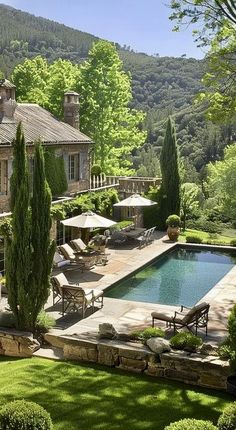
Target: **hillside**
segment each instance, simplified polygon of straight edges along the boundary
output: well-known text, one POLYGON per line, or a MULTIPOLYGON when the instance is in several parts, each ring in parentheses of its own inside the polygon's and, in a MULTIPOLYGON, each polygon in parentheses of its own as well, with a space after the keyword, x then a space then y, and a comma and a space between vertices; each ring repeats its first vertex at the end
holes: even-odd
MULTIPOLYGON (((171 114, 176 117, 177 128, 181 155, 189 158, 193 166, 199 171, 208 161, 219 158, 222 153, 222 149, 231 139, 231 130, 225 130, 206 122, 203 108, 197 110, 192 106, 193 98, 202 89, 201 78, 204 72, 205 62, 191 58, 157 57, 149 56, 143 53, 136 53, 129 49, 125 49, 116 44, 120 56, 123 61, 125 70, 131 73, 133 97, 132 107, 143 110, 148 113, 144 126, 148 132, 148 143, 152 145, 158 162, 159 149, 162 144, 166 117, 171 114), (208 146, 214 146, 214 138, 217 142, 220 138, 223 143, 216 145, 216 150, 211 149, 209 156, 208 146)), ((75 63, 80 63, 85 60, 92 43, 100 39, 94 36, 41 17, 37 17, 2 4, 0 4, 0 32, 1 36, 0 43, 0 71, 5 77, 9 77, 14 66, 26 58, 31 58, 37 55, 41 55, 47 58, 49 63, 58 58, 67 59, 75 63)), ((137 159, 140 165, 150 163, 140 159, 139 155, 134 153, 134 161, 138 170, 137 159)), ((153 156, 149 146, 144 150, 149 153, 148 160, 153 156)), ((151 174, 147 167, 145 174, 151 174)))

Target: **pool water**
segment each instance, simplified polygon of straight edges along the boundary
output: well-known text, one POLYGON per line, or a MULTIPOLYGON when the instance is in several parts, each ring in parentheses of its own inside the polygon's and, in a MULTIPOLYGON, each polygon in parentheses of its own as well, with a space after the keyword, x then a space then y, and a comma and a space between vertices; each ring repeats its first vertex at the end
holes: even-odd
POLYGON ((178 248, 163 256, 158 258, 152 263, 124 280, 113 286, 105 292, 105 296, 133 301, 156 303, 172 305, 179 305, 192 306, 200 300, 219 280, 225 276, 236 263, 236 256, 230 253, 192 248, 178 248))

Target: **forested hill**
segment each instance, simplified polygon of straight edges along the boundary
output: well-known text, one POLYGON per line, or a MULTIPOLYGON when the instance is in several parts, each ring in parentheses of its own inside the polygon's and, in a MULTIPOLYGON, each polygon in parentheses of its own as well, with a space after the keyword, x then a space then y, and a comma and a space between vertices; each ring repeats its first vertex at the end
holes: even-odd
MULTIPOLYGON (((30 58, 40 54, 44 56, 50 61, 59 58, 68 59, 74 62, 80 62, 85 59, 93 42, 99 39, 94 36, 71 28, 62 24, 26 13, 0 3, 0 35, 0 69, 7 77, 11 72, 12 68, 26 57, 30 58)), ((127 49, 123 49, 117 44, 118 49, 126 70, 131 72, 133 80, 134 107, 146 110, 153 108, 183 108, 190 104, 193 96, 200 88, 200 79, 202 75, 202 63, 194 59, 165 57, 161 58, 133 52, 127 49)))

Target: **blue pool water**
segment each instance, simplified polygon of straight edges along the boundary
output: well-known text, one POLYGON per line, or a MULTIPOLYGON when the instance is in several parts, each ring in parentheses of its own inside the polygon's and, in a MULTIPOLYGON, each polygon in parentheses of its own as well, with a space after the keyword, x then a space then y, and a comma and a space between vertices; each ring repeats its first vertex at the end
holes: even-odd
POLYGON ((109 297, 135 301, 175 305, 193 306, 197 302, 236 264, 236 259, 235 255, 229 253, 223 252, 190 248, 177 248, 164 256, 159 258, 149 265, 107 290, 104 296, 109 297))

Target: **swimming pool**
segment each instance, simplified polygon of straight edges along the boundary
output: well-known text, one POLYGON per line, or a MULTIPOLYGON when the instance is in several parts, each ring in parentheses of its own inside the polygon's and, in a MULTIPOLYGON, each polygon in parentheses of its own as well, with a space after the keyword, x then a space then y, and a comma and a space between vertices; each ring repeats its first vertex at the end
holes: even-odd
POLYGON ((222 251, 205 249, 181 247, 177 247, 166 255, 159 257, 153 262, 139 271, 109 288, 105 293, 106 297, 116 298, 134 301, 165 304, 172 305, 179 305, 192 306, 196 303, 222 278, 227 274, 236 263, 236 255, 232 253, 222 251))

